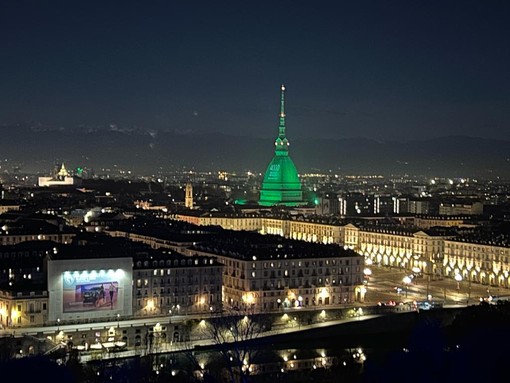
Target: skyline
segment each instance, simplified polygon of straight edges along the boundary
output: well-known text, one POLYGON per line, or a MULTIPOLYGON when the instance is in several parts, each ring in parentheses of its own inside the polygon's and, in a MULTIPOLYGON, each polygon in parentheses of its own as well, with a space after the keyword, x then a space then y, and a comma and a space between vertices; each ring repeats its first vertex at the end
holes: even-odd
POLYGON ((271 138, 277 134, 279 86, 284 83, 287 88, 287 119, 289 140, 314 137, 337 139, 354 137, 402 141, 458 135, 510 140, 509 91, 510 87, 508 39, 510 30, 505 21, 510 12, 510 5, 502 2, 487 4, 480 1, 450 1, 384 2, 364 1, 355 3, 323 1, 316 3, 281 1, 276 4, 265 2, 247 5, 228 1, 216 6, 202 1, 176 5, 157 1, 143 5, 123 1, 122 7, 96 2, 66 4, 58 1, 42 5, 31 0, 1 5, 0 30, 4 38, 4 59, 0 61, 0 126, 26 125, 70 129, 117 126, 124 128, 138 127, 147 130, 185 131, 271 138))

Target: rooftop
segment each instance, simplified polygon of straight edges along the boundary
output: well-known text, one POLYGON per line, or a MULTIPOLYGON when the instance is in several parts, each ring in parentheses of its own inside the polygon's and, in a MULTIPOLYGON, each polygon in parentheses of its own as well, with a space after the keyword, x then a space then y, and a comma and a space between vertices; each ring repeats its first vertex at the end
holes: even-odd
POLYGON ((349 257, 360 256, 355 252, 334 244, 327 245, 288 239, 274 235, 264 235, 248 232, 224 230, 207 241, 203 241, 194 245, 189 249, 218 255, 229 256, 244 260, 252 260, 254 256, 257 260, 268 259, 283 259, 287 258, 292 259, 331 257, 349 257))

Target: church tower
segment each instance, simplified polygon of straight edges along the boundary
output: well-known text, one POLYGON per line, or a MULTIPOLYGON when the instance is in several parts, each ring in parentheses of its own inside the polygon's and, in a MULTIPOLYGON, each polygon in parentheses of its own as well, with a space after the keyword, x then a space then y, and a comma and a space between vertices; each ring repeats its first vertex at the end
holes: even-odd
POLYGON ((193 209, 193 188, 191 182, 187 182, 185 189, 185 207, 191 209, 193 209))
POLYGON ((279 122, 278 135, 275 141, 275 154, 267 168, 261 188, 260 192, 259 205, 264 206, 273 206, 277 205, 290 206, 301 206, 307 204, 303 200, 302 187, 297 170, 289 154, 289 142, 286 137, 285 112, 285 86, 281 85, 279 122))

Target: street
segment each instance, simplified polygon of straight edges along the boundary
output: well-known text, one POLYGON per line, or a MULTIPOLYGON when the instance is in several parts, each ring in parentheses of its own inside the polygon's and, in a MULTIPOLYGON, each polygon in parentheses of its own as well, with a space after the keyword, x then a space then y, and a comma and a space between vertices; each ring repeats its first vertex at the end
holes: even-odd
POLYGON ((431 301, 441 302, 445 305, 456 305, 479 304, 479 297, 486 297, 489 295, 506 295, 510 294, 509 289, 493 287, 465 281, 458 281, 447 278, 440 280, 434 280, 425 274, 407 279, 405 277, 410 277, 413 273, 404 270, 374 265, 370 266, 371 274, 367 280, 366 286, 367 290, 365 297, 365 304, 372 304, 393 302, 422 301, 427 300, 427 295, 431 301))

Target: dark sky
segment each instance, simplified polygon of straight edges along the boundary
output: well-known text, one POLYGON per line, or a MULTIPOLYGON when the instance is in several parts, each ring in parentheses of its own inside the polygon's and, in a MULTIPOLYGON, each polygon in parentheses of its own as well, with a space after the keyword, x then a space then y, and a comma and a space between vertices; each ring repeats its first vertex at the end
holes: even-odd
POLYGON ((271 137, 277 134, 279 87, 282 82, 287 86, 287 124, 289 137, 364 137, 382 140, 403 140, 461 134, 510 140, 510 1, 389 0, 367 1, 169 1, 43 1, 3 0, 0 4, 0 125, 27 123, 51 127, 110 126, 195 131, 215 131, 231 134, 271 137))

